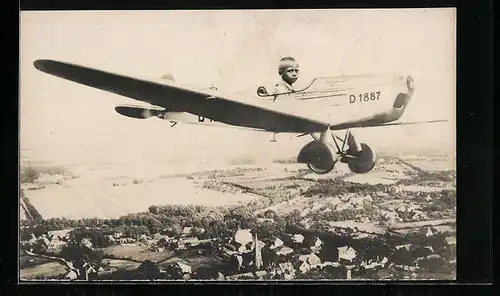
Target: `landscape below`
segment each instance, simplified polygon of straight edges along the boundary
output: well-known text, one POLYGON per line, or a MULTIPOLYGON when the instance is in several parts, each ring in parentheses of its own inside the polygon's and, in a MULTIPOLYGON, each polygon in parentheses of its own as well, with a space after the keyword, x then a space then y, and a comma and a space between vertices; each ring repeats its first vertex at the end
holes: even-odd
POLYGON ((379 280, 406 279, 454 279, 456 264, 455 243, 456 195, 456 176, 454 168, 443 170, 442 163, 450 163, 447 159, 424 157, 399 158, 382 156, 372 173, 356 176, 341 166, 326 176, 312 175, 302 167, 286 159, 278 160, 271 166, 264 168, 253 165, 239 165, 234 168, 173 175, 123 176, 107 179, 96 176, 92 178, 79 176, 64 168, 47 166, 26 166, 21 173, 20 209, 21 213, 21 238, 20 271, 22 279, 138 280, 212 279, 223 280, 246 279, 375 279, 379 280), (418 163, 427 164, 424 171, 418 163), (428 168, 433 164, 440 169, 428 168))

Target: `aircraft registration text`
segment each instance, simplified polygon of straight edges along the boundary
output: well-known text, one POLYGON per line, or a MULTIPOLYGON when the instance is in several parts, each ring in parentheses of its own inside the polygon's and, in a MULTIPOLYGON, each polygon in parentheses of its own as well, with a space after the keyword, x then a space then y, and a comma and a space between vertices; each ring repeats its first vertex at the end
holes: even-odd
POLYGON ((379 99, 381 92, 379 91, 375 92, 365 93, 356 94, 358 95, 351 94, 349 97, 349 101, 350 103, 363 102, 367 102, 372 101, 379 100, 379 99))

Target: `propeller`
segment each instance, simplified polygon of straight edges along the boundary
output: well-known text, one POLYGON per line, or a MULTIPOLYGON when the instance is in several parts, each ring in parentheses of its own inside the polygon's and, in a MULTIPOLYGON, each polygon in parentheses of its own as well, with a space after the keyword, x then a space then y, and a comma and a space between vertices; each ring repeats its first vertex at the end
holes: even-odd
POLYGON ((150 108, 146 107, 136 106, 116 106, 115 111, 124 116, 125 116, 138 119, 146 119, 152 117, 157 117, 161 116, 165 113, 165 109, 150 108))

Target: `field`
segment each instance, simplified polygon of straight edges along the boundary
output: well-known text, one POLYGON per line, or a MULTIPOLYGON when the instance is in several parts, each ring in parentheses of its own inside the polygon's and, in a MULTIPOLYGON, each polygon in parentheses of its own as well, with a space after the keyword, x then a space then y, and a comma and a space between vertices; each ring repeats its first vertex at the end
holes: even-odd
POLYGON ((142 262, 146 260, 151 260, 149 261, 156 262, 161 261, 171 257, 174 253, 169 251, 159 252, 148 251, 144 246, 133 244, 125 244, 121 245, 116 245, 103 249, 105 255, 111 254, 118 258, 125 258, 129 257, 132 260, 142 262))
POLYGON ((57 262, 49 262, 47 263, 40 264, 30 267, 24 268, 20 270, 20 278, 26 280, 33 279, 38 276, 42 276, 47 277, 56 276, 60 274, 65 274, 67 271, 65 266, 57 262))

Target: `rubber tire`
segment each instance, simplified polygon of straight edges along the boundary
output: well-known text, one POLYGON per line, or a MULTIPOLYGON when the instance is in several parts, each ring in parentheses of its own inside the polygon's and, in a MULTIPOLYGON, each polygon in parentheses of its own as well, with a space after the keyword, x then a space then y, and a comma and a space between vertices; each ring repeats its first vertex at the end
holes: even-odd
POLYGON ((374 151, 365 143, 361 143, 361 149, 362 147, 361 155, 356 159, 349 159, 347 163, 350 170, 357 174, 364 174, 370 172, 376 164, 376 155, 374 151))
POLYGON ((318 168, 312 164, 310 163, 308 163, 307 166, 311 171, 317 174, 323 175, 327 174, 332 171, 335 165, 335 163, 326 168, 318 168))

